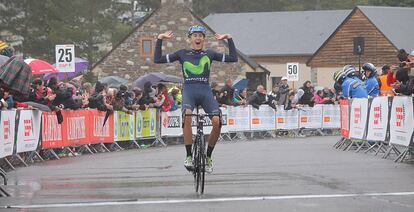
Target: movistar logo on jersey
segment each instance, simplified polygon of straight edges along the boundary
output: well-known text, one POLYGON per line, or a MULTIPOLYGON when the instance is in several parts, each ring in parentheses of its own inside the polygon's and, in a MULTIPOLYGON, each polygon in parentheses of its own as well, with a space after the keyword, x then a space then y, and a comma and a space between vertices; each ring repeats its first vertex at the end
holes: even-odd
POLYGON ((190 62, 186 61, 183 64, 184 77, 188 77, 188 72, 195 75, 199 75, 203 73, 205 68, 205 65, 208 65, 208 69, 210 69, 211 63, 211 62, 208 56, 204 56, 200 58, 199 63, 198 65, 195 65, 190 62))

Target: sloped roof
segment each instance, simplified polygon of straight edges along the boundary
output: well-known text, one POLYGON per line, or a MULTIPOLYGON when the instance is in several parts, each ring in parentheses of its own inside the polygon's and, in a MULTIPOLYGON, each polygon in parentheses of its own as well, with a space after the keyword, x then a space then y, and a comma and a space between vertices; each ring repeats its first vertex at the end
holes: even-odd
POLYGON ((366 6, 357 6, 378 29, 398 48, 400 49, 402 48, 408 51, 414 50, 414 8, 412 7, 388 7, 366 6))
POLYGON ((204 19, 207 24, 217 32, 228 33, 232 35, 239 50, 245 54, 250 56, 255 55, 311 55, 315 52, 343 21, 352 10, 328 10, 326 11, 305 11, 283 12, 268 12, 246 13, 231 13, 211 14, 204 19))

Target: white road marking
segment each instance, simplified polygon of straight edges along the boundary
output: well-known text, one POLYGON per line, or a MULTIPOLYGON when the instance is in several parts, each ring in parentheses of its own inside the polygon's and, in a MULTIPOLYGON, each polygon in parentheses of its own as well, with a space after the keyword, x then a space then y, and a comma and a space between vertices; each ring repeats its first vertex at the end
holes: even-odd
POLYGON ((280 200, 303 199, 330 198, 362 197, 389 196, 407 196, 414 195, 414 192, 392 192, 390 193, 365 193, 343 194, 335 194, 313 195, 296 195, 274 196, 263 196, 241 197, 218 198, 204 199, 188 199, 154 200, 142 201, 138 200, 126 201, 119 201, 97 202, 73 203, 48 204, 26 205, 15 205, 3 206, 3 208, 19 208, 23 209, 38 208, 43 208, 80 207, 103 206, 137 205, 162 204, 171 204, 194 203, 223 202, 244 201, 257 201, 280 200))

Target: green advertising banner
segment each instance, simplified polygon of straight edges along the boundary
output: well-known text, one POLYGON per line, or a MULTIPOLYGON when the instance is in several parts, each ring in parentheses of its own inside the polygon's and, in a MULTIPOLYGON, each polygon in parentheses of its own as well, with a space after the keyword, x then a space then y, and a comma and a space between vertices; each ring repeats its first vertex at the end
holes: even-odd
POLYGON ((117 141, 128 141, 133 140, 135 139, 135 135, 134 128, 135 130, 134 114, 128 114, 124 112, 119 111, 115 111, 114 114, 114 140, 117 141))
POLYGON ((136 128, 136 138, 143 138, 154 137, 156 136, 157 120, 156 112, 157 113, 155 108, 151 108, 144 111, 139 111, 135 114, 136 128))

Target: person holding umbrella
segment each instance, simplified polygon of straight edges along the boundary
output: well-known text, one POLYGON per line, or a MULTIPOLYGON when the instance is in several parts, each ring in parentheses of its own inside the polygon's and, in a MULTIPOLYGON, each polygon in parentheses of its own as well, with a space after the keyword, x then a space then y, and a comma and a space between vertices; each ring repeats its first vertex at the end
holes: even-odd
MULTIPOLYGON (((211 157, 212 153, 221 131, 220 122, 220 112, 218 103, 214 99, 209 82, 212 61, 231 62, 238 62, 236 49, 234 43, 230 34, 215 34, 215 39, 220 40, 227 39, 229 48, 229 54, 220 53, 210 50, 204 50, 204 43, 206 35, 206 28, 202 26, 196 25, 189 28, 187 35, 191 43, 191 49, 182 49, 170 54, 162 55, 162 43, 164 39, 171 39, 173 36, 173 32, 169 31, 159 34, 156 44, 154 58, 154 63, 171 63, 177 61, 181 62, 184 79, 182 99, 182 109, 184 114, 192 114, 193 109, 200 104, 206 113, 216 113, 217 115, 212 118, 213 128, 208 139, 207 157, 206 172, 212 172, 212 161, 211 157)), ((183 130, 186 153, 186 157, 184 165, 187 169, 192 169, 193 165, 191 148, 192 142, 191 116, 185 116, 183 130)))

